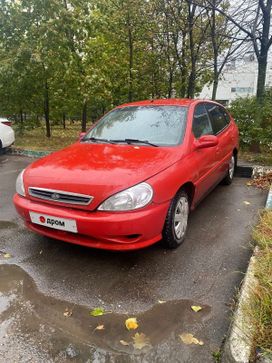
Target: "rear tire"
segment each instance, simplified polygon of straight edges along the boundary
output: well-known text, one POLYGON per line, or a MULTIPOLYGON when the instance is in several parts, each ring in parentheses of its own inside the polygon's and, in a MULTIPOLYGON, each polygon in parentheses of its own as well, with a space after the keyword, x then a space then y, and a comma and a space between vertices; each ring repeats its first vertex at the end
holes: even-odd
POLYGON ((222 182, 226 185, 230 185, 232 183, 236 166, 237 164, 237 157, 233 154, 230 160, 228 167, 228 171, 226 176, 223 180, 222 182))
POLYGON ((163 237, 162 244, 164 248, 170 249, 174 249, 178 247, 182 244, 185 239, 187 228, 189 212, 190 208, 189 199, 187 194, 184 190, 180 190, 173 199, 168 210, 163 231, 162 233, 163 237))

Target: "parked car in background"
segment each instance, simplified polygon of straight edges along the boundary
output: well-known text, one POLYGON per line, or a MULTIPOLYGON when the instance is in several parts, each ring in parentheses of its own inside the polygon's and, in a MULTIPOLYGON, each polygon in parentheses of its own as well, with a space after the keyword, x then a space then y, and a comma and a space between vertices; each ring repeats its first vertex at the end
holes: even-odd
POLYGON ((4 117, 0 117, 0 124, 5 124, 7 126, 11 126, 12 124, 11 120, 9 120, 9 119, 4 117))
POLYGON ((238 129, 232 117, 220 104, 203 100, 175 99, 163 99, 159 100, 137 102, 119 106, 100 119, 77 143, 34 162, 19 174, 16 184, 16 193, 14 203, 18 212, 23 218, 28 228, 43 235, 61 240, 86 246, 114 250, 131 250, 148 246, 161 240, 165 248, 176 248, 185 240, 189 213, 222 179, 226 185, 232 182, 238 151, 238 129))
POLYGON ((3 123, 0 123, 0 149, 2 149, 6 148, 10 146, 14 143, 15 139, 15 135, 13 129, 9 126, 3 123))

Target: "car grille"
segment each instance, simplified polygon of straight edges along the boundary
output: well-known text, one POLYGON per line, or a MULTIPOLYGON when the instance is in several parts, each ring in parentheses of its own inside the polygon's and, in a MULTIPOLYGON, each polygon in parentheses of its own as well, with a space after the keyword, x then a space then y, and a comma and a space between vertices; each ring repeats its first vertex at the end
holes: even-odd
POLYGON ((82 205, 86 205, 90 204, 93 199, 93 197, 91 196, 63 191, 47 189, 30 187, 29 190, 29 194, 34 197, 37 198, 55 202, 73 204, 82 205))

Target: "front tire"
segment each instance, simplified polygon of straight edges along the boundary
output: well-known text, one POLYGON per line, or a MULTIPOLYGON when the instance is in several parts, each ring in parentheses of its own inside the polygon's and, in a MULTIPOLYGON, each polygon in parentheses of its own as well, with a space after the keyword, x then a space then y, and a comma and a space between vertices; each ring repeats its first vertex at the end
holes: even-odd
POLYGON ((162 243, 165 248, 170 249, 174 249, 180 246, 184 241, 187 229, 188 219, 190 208, 189 199, 187 194, 184 190, 180 190, 173 199, 168 210, 163 231, 163 238, 162 243))
POLYGON ((228 171, 226 176, 223 180, 223 184, 228 185, 230 185, 232 183, 236 166, 237 162, 235 155, 233 154, 230 160, 228 167, 228 171))

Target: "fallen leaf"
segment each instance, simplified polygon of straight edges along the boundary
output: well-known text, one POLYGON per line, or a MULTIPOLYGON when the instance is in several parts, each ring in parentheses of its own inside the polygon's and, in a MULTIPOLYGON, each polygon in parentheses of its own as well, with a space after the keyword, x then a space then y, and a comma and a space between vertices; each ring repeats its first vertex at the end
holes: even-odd
POLYGON ((141 349, 147 346, 150 346, 150 341, 148 337, 145 334, 141 333, 136 333, 134 337, 133 338, 134 343, 133 344, 134 348, 139 349, 141 349))
POLYGON ((134 330, 138 328, 138 326, 137 319, 135 318, 128 318, 125 322, 126 328, 129 330, 134 330))
POLYGON ((90 313, 90 315, 95 317, 104 315, 105 313, 105 312, 104 308, 101 308, 100 307, 93 309, 90 313))
POLYGON ((124 346, 129 346, 129 343, 123 340, 120 340, 120 344, 122 344, 124 346))
POLYGON ((204 345, 204 342, 200 340, 199 340, 193 336, 193 334, 188 333, 184 333, 178 336, 180 337, 180 338, 183 343, 187 345, 193 344, 200 345, 204 345))
POLYGON ((159 305, 160 304, 163 304, 167 302, 163 300, 158 300, 159 305))
POLYGON ((94 331, 99 330, 100 331, 105 329, 103 324, 99 325, 94 329, 94 331))
POLYGON ((200 306, 196 306, 192 305, 191 308, 194 312, 198 312, 202 310, 202 307, 200 306))
POLYGON ((5 253, 3 257, 7 259, 11 258, 12 257, 11 254, 7 253, 5 253))
POLYGON ((70 311, 68 308, 66 308, 63 314, 65 317, 69 317, 72 316, 73 313, 71 309, 70 311))
POLYGON ((246 205, 250 205, 251 203, 247 201, 242 202, 246 205))

